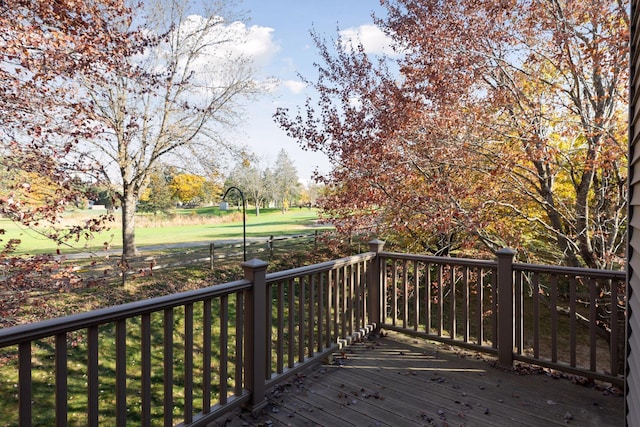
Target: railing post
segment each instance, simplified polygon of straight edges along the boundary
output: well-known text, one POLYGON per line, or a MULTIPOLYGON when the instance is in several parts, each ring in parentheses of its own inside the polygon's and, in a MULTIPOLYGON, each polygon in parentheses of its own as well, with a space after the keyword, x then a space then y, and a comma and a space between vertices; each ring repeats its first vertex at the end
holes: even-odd
POLYGON ((497 273, 498 309, 498 334, 497 341, 499 364, 506 367, 511 367, 513 363, 514 324, 513 313, 513 263, 516 252, 507 248, 503 248, 496 252, 498 264, 497 273))
MULTIPOLYGON (((368 299, 367 303, 368 311, 369 323, 373 325, 376 331, 380 328, 382 323, 381 310, 382 301, 381 300, 382 292, 381 288, 382 284, 381 277, 381 265, 379 255, 377 255, 375 259, 371 261, 371 266, 369 270, 368 285, 368 299)), ((382 252, 385 242, 377 239, 369 242, 369 251, 378 254, 382 252)))
POLYGON ((244 312, 245 334, 244 370, 245 382, 245 388, 252 394, 249 403, 249 409, 253 412, 259 411, 267 405, 265 394, 266 357, 266 331, 265 327, 266 321, 266 270, 269 263, 256 259, 242 263, 245 279, 253 283, 251 290, 246 291, 244 312))

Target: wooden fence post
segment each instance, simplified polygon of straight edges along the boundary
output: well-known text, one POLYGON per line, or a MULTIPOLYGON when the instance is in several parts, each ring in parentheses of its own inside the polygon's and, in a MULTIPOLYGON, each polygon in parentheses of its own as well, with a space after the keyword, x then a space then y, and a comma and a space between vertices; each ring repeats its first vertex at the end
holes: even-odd
POLYGON ((252 287, 245 292, 244 320, 245 330, 244 374, 245 380, 245 388, 252 394, 249 403, 249 409, 254 413, 265 407, 268 403, 265 397, 266 353, 266 306, 265 302, 266 294, 266 270, 269 263, 256 259, 242 263, 244 271, 244 278, 252 282, 252 287))
POLYGON ((497 273, 498 309, 497 307, 498 334, 497 341, 499 364, 506 367, 511 367, 513 363, 514 325, 513 313, 514 309, 514 296, 513 263, 516 252, 507 248, 503 248, 496 252, 498 264, 497 273))
POLYGON ((368 299, 367 303, 368 309, 368 322, 374 326, 375 331, 380 329, 382 322, 381 309, 382 303, 381 299, 382 293, 381 287, 382 283, 381 276, 381 266, 379 254, 383 249, 385 242, 377 239, 369 242, 369 248, 370 252, 374 252, 378 255, 372 260, 369 271, 368 284, 368 299))

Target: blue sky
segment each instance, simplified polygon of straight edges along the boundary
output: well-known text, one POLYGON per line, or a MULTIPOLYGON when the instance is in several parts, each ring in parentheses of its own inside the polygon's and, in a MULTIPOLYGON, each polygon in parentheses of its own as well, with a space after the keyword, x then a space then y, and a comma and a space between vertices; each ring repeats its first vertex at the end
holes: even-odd
POLYGON ((279 150, 285 149, 296 165, 301 180, 307 181, 316 167, 326 173, 331 167, 323 154, 302 151, 296 141, 289 138, 272 120, 272 116, 278 106, 289 107, 295 111, 295 107, 304 105, 306 93, 302 88, 297 72, 315 81, 315 73, 312 63, 318 59, 309 34, 311 27, 326 38, 336 38, 337 28, 361 39, 369 52, 379 51, 385 44, 383 37, 372 25, 371 11, 381 16, 384 12, 376 0, 245 0, 241 4, 241 8, 248 11, 250 21, 246 24, 253 29, 252 50, 261 75, 275 77, 282 83, 274 92, 261 98, 249 106, 246 121, 231 138, 238 144, 247 145, 250 150, 262 158, 263 166, 272 166, 279 150))

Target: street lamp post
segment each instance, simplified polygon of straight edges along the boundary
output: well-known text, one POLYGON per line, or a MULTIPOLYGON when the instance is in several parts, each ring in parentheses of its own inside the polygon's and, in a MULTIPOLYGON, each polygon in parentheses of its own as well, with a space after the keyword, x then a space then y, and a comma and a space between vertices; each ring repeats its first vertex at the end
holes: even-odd
POLYGON ((246 204, 244 195, 242 191, 237 187, 231 185, 225 192, 222 199, 224 201, 226 197, 230 190, 236 190, 240 195, 242 201, 243 223, 243 259, 246 263, 246 208, 246 204))

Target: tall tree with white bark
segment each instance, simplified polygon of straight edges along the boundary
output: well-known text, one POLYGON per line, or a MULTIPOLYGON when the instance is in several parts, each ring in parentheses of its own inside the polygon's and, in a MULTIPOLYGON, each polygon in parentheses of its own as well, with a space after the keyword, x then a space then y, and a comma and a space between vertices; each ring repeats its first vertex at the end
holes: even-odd
POLYGON ((242 111, 242 101, 260 91, 253 77, 252 63, 238 48, 247 38, 247 28, 239 22, 230 20, 233 12, 226 7, 226 2, 209 2, 203 14, 189 14, 189 1, 158 0, 145 3, 140 16, 131 22, 141 22, 143 32, 146 36, 142 53, 128 58, 136 73, 121 73, 116 69, 107 71, 108 84, 97 84, 87 80, 85 87, 95 106, 95 120, 102 125, 102 137, 88 140, 89 150, 103 166, 103 173, 119 191, 118 195, 121 201, 123 256, 130 257, 138 253, 135 241, 135 216, 136 206, 149 181, 150 174, 160 162, 197 166, 202 170, 209 171, 219 166, 219 162, 225 151, 232 149, 221 136, 223 130, 237 123, 242 111))

